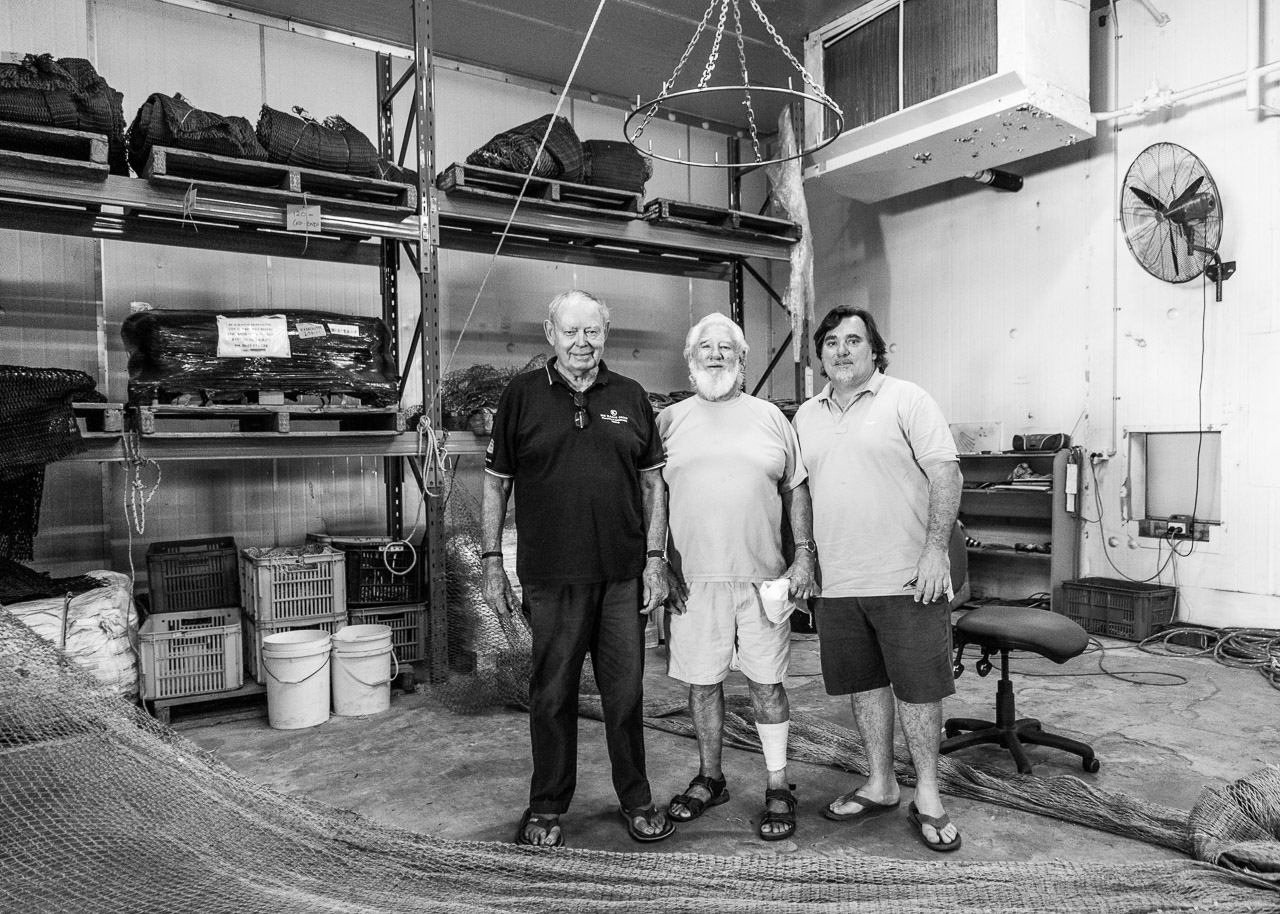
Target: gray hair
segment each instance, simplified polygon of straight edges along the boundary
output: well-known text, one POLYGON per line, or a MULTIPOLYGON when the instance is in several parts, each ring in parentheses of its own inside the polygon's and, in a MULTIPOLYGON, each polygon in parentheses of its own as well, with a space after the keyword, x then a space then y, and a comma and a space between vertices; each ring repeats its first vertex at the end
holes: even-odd
POLYGON ((712 312, 696 323, 689 331, 686 337, 683 353, 686 363, 692 360, 694 351, 700 342, 703 334, 707 329, 714 325, 724 326, 730 331, 730 335, 739 359, 744 366, 749 350, 743 331, 736 323, 720 312, 712 312))
POLYGON ((610 322, 610 311, 606 303, 601 299, 585 291, 574 289, 555 296, 549 304, 548 317, 552 324, 557 324, 557 319, 559 312, 564 305, 570 301, 579 299, 588 301, 598 307, 602 321, 607 326, 610 322))

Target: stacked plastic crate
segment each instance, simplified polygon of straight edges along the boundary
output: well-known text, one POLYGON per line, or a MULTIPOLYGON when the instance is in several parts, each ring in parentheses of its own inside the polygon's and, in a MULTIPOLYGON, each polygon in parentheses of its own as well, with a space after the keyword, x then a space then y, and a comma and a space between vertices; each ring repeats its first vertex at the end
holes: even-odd
POLYGON ((155 701, 236 690, 243 686, 242 631, 236 543, 232 537, 153 543, 148 547, 147 562, 151 609, 139 632, 143 700, 155 701))
POLYGON ((327 545, 308 543, 302 546, 244 548, 240 554, 240 576, 245 618, 246 657, 249 674, 260 684, 266 684, 267 674, 262 662, 263 638, 284 630, 304 628, 321 629, 332 634, 347 625, 346 582, 346 567, 343 554, 327 545))
POLYGON ((391 627, 394 653, 399 664, 412 663, 426 658, 427 618, 423 595, 424 581, 419 552, 412 544, 385 536, 353 536, 309 534, 308 541, 338 549, 345 555, 348 620, 351 624, 382 624, 391 627))

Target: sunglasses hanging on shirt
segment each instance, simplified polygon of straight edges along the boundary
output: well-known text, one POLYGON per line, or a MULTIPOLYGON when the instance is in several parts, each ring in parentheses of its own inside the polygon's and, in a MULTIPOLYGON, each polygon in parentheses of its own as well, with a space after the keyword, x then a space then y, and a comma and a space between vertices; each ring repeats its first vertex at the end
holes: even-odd
POLYGON ((578 392, 573 392, 573 403, 577 409, 574 416, 574 425, 580 429, 585 429, 589 423, 589 414, 586 409, 586 403, 585 394, 578 392))

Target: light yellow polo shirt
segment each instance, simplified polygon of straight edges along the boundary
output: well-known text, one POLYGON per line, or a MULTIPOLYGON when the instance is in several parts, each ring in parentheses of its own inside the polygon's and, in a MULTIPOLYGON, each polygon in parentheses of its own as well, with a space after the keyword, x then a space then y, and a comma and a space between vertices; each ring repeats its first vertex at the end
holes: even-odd
POLYGON ((809 480, 823 596, 834 597, 899 595, 907 592, 902 586, 913 577, 924 545, 928 519, 929 485, 925 470, 941 463, 959 461, 954 442, 941 410, 929 394, 914 383, 886 376, 878 370, 843 412, 831 396, 831 385, 800 406, 793 420, 809 480))

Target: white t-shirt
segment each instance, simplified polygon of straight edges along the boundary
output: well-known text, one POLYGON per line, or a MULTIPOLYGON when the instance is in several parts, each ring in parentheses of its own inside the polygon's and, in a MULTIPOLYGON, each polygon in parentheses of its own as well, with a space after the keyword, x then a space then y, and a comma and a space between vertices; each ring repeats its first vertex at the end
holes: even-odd
POLYGON ((713 402, 694 396, 663 409, 657 420, 668 458, 662 472, 669 488, 669 522, 675 554, 671 557, 687 582, 759 582, 780 576, 787 567, 782 552, 782 491, 795 488, 807 479, 795 433, 777 406, 743 393, 729 401, 713 402))
POLYGON ((915 384, 876 372, 844 412, 831 397, 831 385, 799 407, 794 420, 810 482, 822 593, 829 597, 893 596, 911 592, 903 587, 913 576, 925 542, 928 521, 929 485, 925 470, 937 464, 958 461, 955 444, 941 410, 929 394, 915 384))

